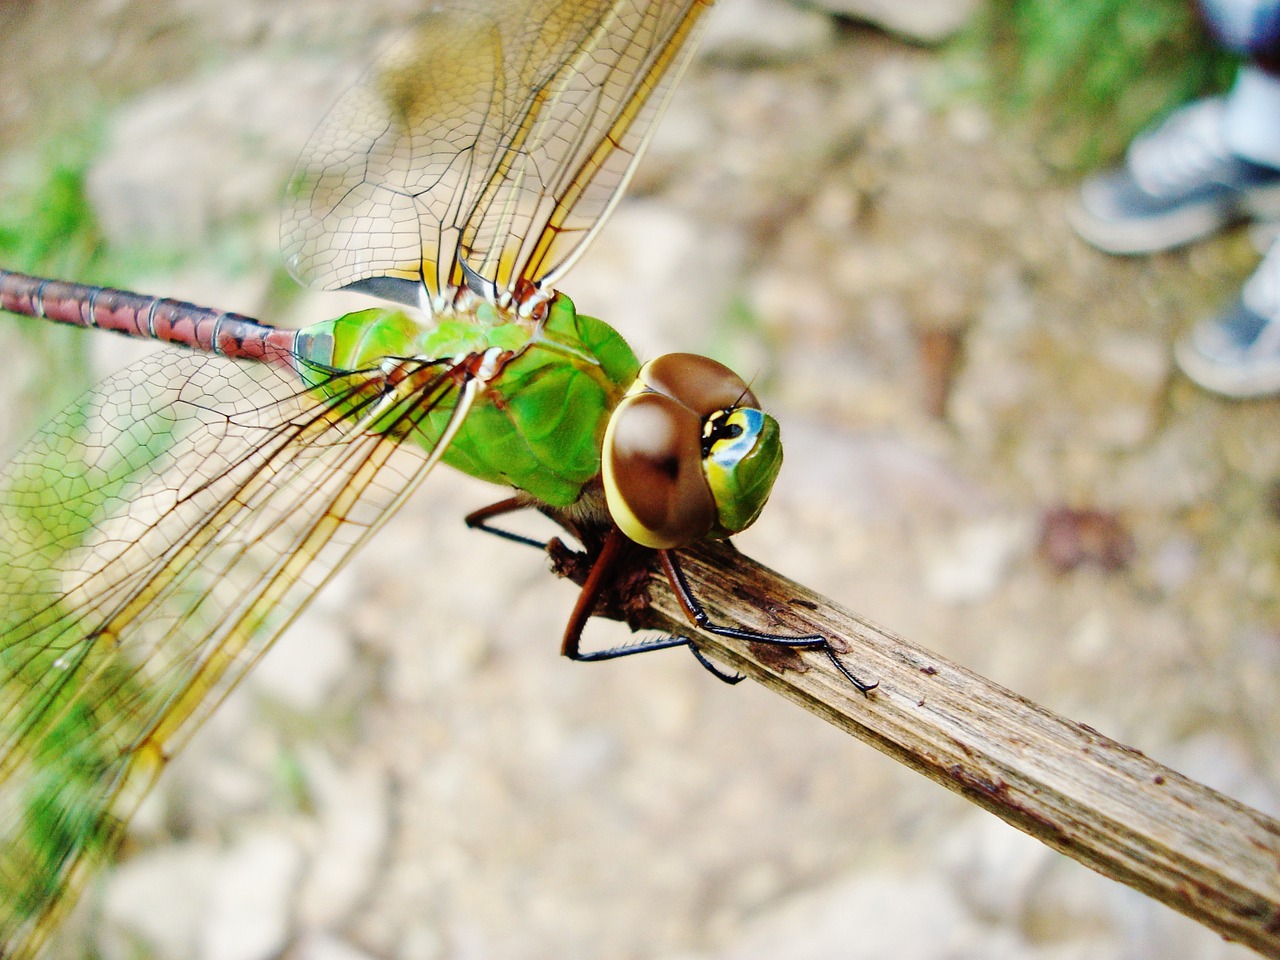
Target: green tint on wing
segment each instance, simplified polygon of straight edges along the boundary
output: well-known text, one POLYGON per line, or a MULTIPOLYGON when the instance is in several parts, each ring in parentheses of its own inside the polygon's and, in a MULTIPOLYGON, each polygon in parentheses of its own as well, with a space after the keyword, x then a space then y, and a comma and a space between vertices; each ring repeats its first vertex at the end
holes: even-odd
MULTIPOLYGON (((381 395, 377 372, 346 374, 326 386, 327 403, 269 366, 161 352, 107 381, 34 437, 0 478, 0 882, 0 957, 29 958, 76 895, 87 870, 109 853, 135 807, 164 764, 318 589, 404 498, 426 472, 425 443, 402 444, 351 427, 367 398, 381 395)), ((405 436, 439 404, 453 402, 455 381, 442 372, 386 411, 405 436)))
POLYGON ((0 562, 6 599, 0 621, 0 674, 7 680, 0 689, 0 725, 5 749, 0 761, 0 823, 23 823, 27 828, 15 835, 6 830, 0 855, 0 881, 12 916, 0 914, 6 944, 11 922, 40 913, 58 895, 64 871, 64 851, 80 847, 86 860, 99 860, 115 839, 115 830, 90 805, 77 803, 112 775, 110 759, 92 732, 111 728, 110 713, 141 695, 134 677, 113 662, 107 645, 71 643, 65 630, 78 616, 62 595, 60 561, 79 550, 141 465, 161 457, 174 438, 166 430, 141 438, 121 434, 113 448, 121 455, 114 462, 92 463, 85 460, 93 420, 89 396, 64 413, 58 431, 44 434, 28 451, 27 469, 13 472, 2 493, 4 508, 0 513, 0 562), (39 703, 49 720, 42 726, 31 705, 39 703), (79 689, 69 680, 78 674, 86 679, 79 689), (32 746, 26 753, 16 746, 24 741, 32 746), (21 635, 24 643, 6 641, 21 635))
POLYGON ((330 290, 384 277, 423 282, 433 296, 464 283, 459 258, 499 291, 511 291, 520 278, 552 287, 598 230, 623 190, 668 95, 694 48, 691 42, 710 0, 439 0, 416 30, 386 52, 362 81, 340 100, 307 146, 291 180, 282 228, 282 246, 293 274, 309 285, 330 290))

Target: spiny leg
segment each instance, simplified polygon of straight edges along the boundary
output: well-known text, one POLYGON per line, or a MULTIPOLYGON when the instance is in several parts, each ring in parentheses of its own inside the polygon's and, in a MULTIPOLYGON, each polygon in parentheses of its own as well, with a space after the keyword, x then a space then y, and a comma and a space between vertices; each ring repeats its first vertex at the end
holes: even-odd
MULTIPOLYGON (((688 638, 667 638, 593 652, 583 652, 580 648, 581 637, 598 599, 615 567, 625 540, 616 527, 607 538, 601 552, 593 563, 566 628, 562 644, 562 654, 575 661, 587 662, 613 659, 622 656, 679 646, 688 646, 703 665, 721 679, 734 684, 743 678, 724 674, 708 661, 688 638)), ((504 539, 546 550, 549 544, 491 525, 490 520, 531 507, 527 501, 518 497, 512 497, 476 510, 465 517, 467 527, 481 530, 504 539)))
MULTIPOLYGON (((651 651, 686 645, 705 669, 724 682, 735 685, 745 679, 742 675, 726 673, 707 658, 690 638, 669 636, 625 646, 590 652, 581 651, 580 645, 583 632, 605 587, 626 542, 624 535, 615 527, 609 534, 584 583, 566 628, 562 643, 562 654, 572 660, 582 662, 601 661, 651 651)), ((491 520, 531 507, 527 501, 519 497, 511 497, 478 509, 467 515, 464 520, 469 528, 478 529, 507 540, 544 550, 548 548, 547 543, 491 525, 491 520)))
POLYGON ((836 655, 827 637, 817 634, 795 636, 776 634, 714 624, 700 602, 693 593, 684 574, 671 550, 658 550, 664 572, 686 616, 699 628, 716 635, 790 648, 805 649, 821 649, 837 670, 864 694, 868 694, 878 686, 878 681, 869 684, 855 676, 836 655))
POLYGON ((739 675, 725 673, 703 655, 694 642, 688 637, 668 636, 629 645, 588 652, 581 650, 580 643, 584 629, 594 610, 597 601, 614 572, 627 540, 615 526, 609 533, 584 583, 565 630, 560 653, 572 660, 582 662, 602 661, 640 653, 682 646, 688 647, 701 664, 716 677, 727 683, 734 684, 745 678, 739 675))

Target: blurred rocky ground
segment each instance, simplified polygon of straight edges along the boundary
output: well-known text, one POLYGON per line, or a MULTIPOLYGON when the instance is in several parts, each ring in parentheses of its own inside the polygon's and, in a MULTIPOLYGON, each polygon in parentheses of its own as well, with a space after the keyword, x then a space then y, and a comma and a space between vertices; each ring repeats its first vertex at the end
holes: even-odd
MULTIPOLYGON (((880 623, 1265 811, 1279 813, 1280 409, 1275 402, 1227 403, 1198 392, 1170 364, 1172 338, 1231 295, 1258 258, 1248 230, 1156 258, 1110 259, 1073 238, 1061 215, 1072 181, 1049 167, 1023 132, 965 93, 965 64, 927 44, 959 28, 973 3, 881 4, 827 11, 768 0, 724 0, 623 205, 563 286, 583 310, 613 322, 645 357, 670 349, 711 351, 747 373, 784 426, 788 459, 767 514, 738 541, 746 552, 880 623), (910 10, 930 24, 852 20, 910 10)), ((174 764, 134 827, 121 866, 91 890, 55 955, 220 960, 437 960, 605 957, 653 960, 1039 958, 1237 958, 1246 952, 1050 851, 759 688, 726 688, 678 653, 586 666, 555 655, 573 595, 536 553, 464 530, 460 517, 500 493, 442 472, 317 600, 174 764)), ((422 5, 414 1, 54 1, 0 6, 0 115, 6 171, 38 165, 43 132, 101 132, 87 186, 114 247, 164 247, 181 268, 117 278, 132 287, 259 315, 280 303, 276 213, 282 183, 314 124, 383 39, 422 5)), ((312 293, 267 318, 298 323, 334 315, 356 300, 312 293)), ((138 348, 96 337, 97 364, 115 367, 138 348)), ((14 379, 48 377, 47 358, 31 357, 14 379)))

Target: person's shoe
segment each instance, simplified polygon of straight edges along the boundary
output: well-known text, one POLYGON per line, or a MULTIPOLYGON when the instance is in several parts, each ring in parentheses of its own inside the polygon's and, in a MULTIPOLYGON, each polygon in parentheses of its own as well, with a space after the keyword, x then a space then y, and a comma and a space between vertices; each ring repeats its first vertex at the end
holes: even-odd
POLYGON ((1067 210, 1070 223, 1085 240, 1106 252, 1120 254, 1146 253, 1173 248, 1200 239, 1239 220, 1280 218, 1280 170, 1256 164, 1236 155, 1227 148, 1222 135, 1223 99, 1212 98, 1195 102, 1175 112, 1160 126, 1134 139, 1120 168, 1089 178, 1082 184, 1078 200, 1067 210))
POLYGON ((1197 324, 1188 335, 1175 345, 1175 357, 1183 372, 1194 382, 1208 390, 1233 398, 1251 398, 1280 393, 1280 241, 1271 248, 1234 303, 1218 316, 1197 324))

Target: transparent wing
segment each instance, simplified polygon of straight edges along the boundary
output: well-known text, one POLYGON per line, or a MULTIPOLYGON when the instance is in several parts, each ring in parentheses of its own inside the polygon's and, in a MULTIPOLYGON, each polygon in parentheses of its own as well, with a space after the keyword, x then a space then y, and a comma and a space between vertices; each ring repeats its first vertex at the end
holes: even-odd
POLYGON ((377 372, 339 376, 325 387, 325 402, 270 366, 163 352, 110 379, 47 427, 23 449, 0 481, 0 957, 29 957, 75 895, 87 871, 109 852, 134 808, 167 760, 315 593, 406 496, 427 471, 427 416, 454 402, 455 379, 446 367, 424 367, 420 390, 388 412, 377 372), (361 431, 357 424, 378 400, 379 425, 389 425, 389 436, 361 431))
POLYGON ((281 238, 289 268, 302 282, 329 290, 358 284, 388 295, 384 278, 424 285, 433 296, 464 281, 460 259, 498 292, 513 290, 518 280, 553 284, 583 249, 621 194, 670 90, 688 59, 707 0, 443 0, 417 29, 382 56, 371 72, 336 105, 307 147, 290 183, 281 238))

